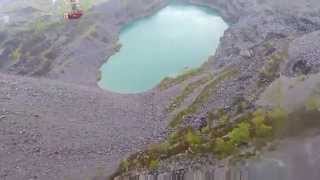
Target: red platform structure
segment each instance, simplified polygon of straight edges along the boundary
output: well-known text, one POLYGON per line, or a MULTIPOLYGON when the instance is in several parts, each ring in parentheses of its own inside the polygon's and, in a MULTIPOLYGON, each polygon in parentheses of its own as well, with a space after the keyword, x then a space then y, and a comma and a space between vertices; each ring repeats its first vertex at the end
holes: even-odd
POLYGON ((83 15, 83 10, 81 8, 80 4, 80 0, 65 0, 66 4, 70 4, 71 6, 71 11, 64 14, 64 18, 68 20, 75 20, 81 18, 83 15))

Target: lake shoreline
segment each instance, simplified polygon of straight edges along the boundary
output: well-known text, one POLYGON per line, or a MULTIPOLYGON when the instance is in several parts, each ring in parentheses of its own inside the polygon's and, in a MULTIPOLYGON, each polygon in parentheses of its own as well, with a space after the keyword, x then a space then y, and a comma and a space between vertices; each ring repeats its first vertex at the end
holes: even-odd
POLYGON ((200 67, 213 53, 218 46, 219 40, 227 26, 225 22, 213 10, 205 9, 201 6, 194 6, 188 3, 171 3, 153 15, 133 22, 125 26, 121 29, 119 44, 121 44, 121 49, 114 55, 110 57, 107 61, 100 69, 101 77, 98 83, 100 88, 120 93, 140 93, 152 89, 159 84, 161 80, 167 77, 180 74, 186 71, 200 67))

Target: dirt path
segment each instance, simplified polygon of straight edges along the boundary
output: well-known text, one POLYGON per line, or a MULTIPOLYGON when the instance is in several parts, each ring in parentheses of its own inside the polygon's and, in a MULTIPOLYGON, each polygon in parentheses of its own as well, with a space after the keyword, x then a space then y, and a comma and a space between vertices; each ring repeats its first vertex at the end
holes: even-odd
POLYGON ((60 82, 10 76, 0 74, 0 179, 13 179, 17 180, 36 179, 63 179, 68 176, 78 180, 86 178, 96 173, 100 166, 104 172, 109 173, 117 166, 118 160, 128 153, 133 152, 143 147, 144 143, 149 143, 158 138, 154 136, 160 134, 166 123, 159 121, 153 112, 151 95, 119 95, 106 92, 99 89, 60 83, 60 82))

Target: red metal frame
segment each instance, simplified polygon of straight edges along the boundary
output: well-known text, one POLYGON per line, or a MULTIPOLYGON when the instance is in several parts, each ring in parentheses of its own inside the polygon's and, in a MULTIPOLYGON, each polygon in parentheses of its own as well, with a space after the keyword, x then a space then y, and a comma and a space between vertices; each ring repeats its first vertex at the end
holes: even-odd
POLYGON ((71 20, 78 19, 83 15, 83 11, 82 11, 78 10, 80 11, 75 11, 67 13, 66 18, 67 19, 71 20))
MULTIPOLYGON (((76 8, 72 8, 72 11, 65 13, 64 18, 69 20, 73 20, 81 18, 83 16, 83 12, 80 8, 79 10, 76 6, 76 8)), ((78 0, 65 0, 66 2, 68 1, 73 4, 78 4, 79 6, 80 1, 78 0)))

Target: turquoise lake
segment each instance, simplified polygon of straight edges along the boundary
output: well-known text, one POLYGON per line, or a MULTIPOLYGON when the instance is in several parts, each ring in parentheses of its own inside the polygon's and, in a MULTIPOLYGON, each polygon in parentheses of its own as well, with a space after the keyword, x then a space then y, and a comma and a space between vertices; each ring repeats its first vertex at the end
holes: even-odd
POLYGON ((101 67, 101 79, 98 84, 101 88, 112 91, 122 93, 137 93, 146 91, 154 87, 164 78, 168 76, 174 76, 188 69, 199 67, 207 60, 210 55, 213 55, 224 32, 228 27, 227 23, 213 10, 205 7, 186 4, 179 4, 173 3, 164 8, 153 15, 133 22, 125 26, 120 32, 119 42, 122 46, 119 52, 109 58, 107 62, 101 67))

